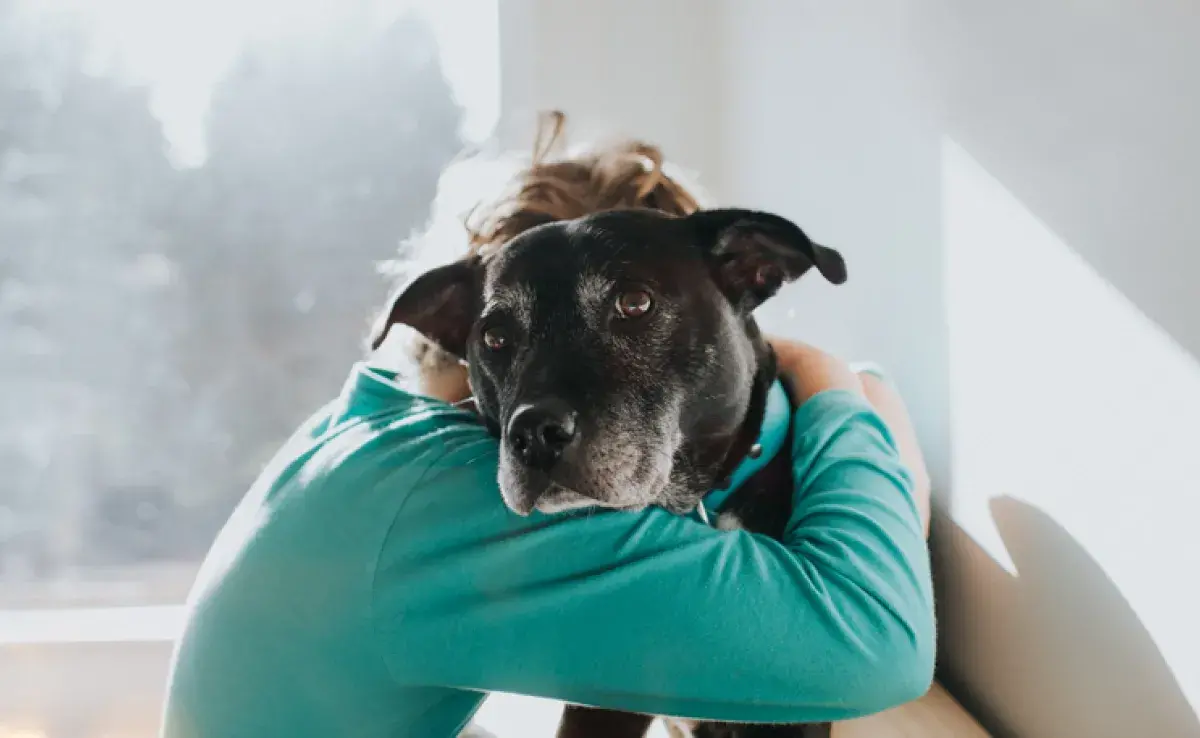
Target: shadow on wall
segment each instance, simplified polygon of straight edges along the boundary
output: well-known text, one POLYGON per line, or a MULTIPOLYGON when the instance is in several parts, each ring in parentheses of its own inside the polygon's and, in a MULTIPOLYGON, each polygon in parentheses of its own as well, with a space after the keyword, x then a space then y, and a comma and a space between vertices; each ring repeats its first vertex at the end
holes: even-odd
POLYGON ((1105 738, 1140 736, 1191 738, 1200 735, 1200 722, 1147 629, 1103 569, 1067 531, 1037 507, 1010 497, 999 497, 990 502, 993 519, 1017 572, 1011 575, 958 526, 943 517, 936 521, 933 533, 937 546, 952 553, 944 558, 936 574, 938 591, 957 591, 971 608, 942 623, 943 641, 954 641, 957 661, 986 661, 978 667, 1003 678, 988 688, 993 693, 984 701, 950 675, 942 677, 966 706, 998 736, 1039 736, 1105 738), (1021 705, 1020 715, 995 712, 996 704, 1021 705), (988 648, 985 641, 1001 641, 1004 648, 988 648), (1048 684, 1053 686, 1053 696, 1037 692, 1048 684))
POLYGON ((1200 642, 1195 629, 1200 603, 1180 578, 1200 565, 1194 527, 1200 501, 1194 492, 1200 474, 1194 420, 1200 413, 1200 363, 1117 287, 954 141, 943 145, 943 230, 949 346, 953 492, 941 505, 953 521, 935 547, 941 579, 942 665, 948 682, 961 688, 963 699, 1015 736, 1042 738, 1145 735, 1200 736, 1193 704, 1200 705, 1200 642), (1176 695, 1178 709, 1157 702, 1176 695))

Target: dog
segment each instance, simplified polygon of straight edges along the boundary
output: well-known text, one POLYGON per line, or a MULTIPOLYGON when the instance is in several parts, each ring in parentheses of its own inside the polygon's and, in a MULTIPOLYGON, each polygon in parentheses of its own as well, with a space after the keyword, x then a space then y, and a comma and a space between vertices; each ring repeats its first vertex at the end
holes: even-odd
MULTIPOLYGON (((752 316, 756 307, 814 268, 833 285, 846 282, 846 264, 838 251, 815 243, 792 221, 770 213, 734 208, 699 211, 684 218, 638 209, 608 211, 573 220, 540 223, 490 254, 473 256, 423 273, 396 296, 371 343, 377 349, 393 324, 406 324, 466 363, 475 403, 487 429, 501 441, 498 482, 506 505, 519 516, 595 507, 633 511, 656 505, 678 514, 703 513, 706 494, 724 487, 743 460, 761 451, 756 442, 777 377, 776 358, 752 316)), ((783 450, 734 490, 719 510, 714 524, 780 537, 791 512, 792 476, 786 441, 783 450)), ((634 738, 644 735, 655 717, 572 705, 564 710, 558 738, 634 738)), ((759 725, 678 722, 668 724, 699 738, 750 738, 754 736, 829 736, 830 725, 759 725)))

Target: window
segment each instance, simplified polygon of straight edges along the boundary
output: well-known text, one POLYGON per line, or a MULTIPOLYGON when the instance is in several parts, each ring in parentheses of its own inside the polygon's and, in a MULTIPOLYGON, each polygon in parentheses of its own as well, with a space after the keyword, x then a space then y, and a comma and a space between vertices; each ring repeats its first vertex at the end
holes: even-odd
MULTIPOLYGON (((488 137, 498 115, 498 12, 495 0, 0 0, 0 470, 0 653, 39 644, 169 639, 195 570, 219 527, 266 460, 300 422, 338 392, 388 286, 374 268, 428 220, 441 170, 464 149, 488 137)), ((21 727, 40 716, 5 714, 12 704, 0 697, 0 731, 67 737, 47 722, 21 727)), ((75 715, 68 738, 94 735, 86 718, 75 715)), ((75 705, 78 695, 63 694, 60 705, 75 705)), ((0 666, 0 682, 15 677, 0 666)))

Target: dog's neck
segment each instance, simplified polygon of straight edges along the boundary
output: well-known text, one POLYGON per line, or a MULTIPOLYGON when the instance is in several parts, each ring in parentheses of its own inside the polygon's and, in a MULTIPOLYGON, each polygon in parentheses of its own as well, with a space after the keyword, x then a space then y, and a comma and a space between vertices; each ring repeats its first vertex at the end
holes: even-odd
POLYGON ((718 487, 727 487, 733 473, 751 451, 759 437, 767 407, 768 395, 777 378, 777 363, 774 353, 766 343, 762 342, 761 348, 756 348, 757 360, 757 370, 753 379, 748 406, 741 425, 729 445, 724 458, 719 465, 716 477, 718 487))
POLYGON ((724 498, 731 491, 734 474, 751 459, 757 460, 759 449, 754 448, 759 439, 770 402, 772 388, 777 380, 777 364, 774 353, 767 342, 759 334, 752 321, 746 326, 751 342, 755 369, 751 379, 748 398, 733 432, 717 435, 699 434, 677 452, 671 483, 674 492, 667 507, 678 513, 692 512, 709 505, 715 497, 724 498))

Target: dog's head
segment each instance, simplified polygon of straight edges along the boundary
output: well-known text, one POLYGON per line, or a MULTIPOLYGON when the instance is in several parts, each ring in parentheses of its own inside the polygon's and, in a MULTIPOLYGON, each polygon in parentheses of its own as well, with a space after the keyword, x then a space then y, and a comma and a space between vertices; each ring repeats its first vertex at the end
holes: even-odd
POLYGON ((425 272, 397 295, 373 342, 378 347, 392 323, 406 324, 468 363, 472 389, 483 418, 502 443, 499 482, 507 505, 517 513, 548 512, 595 505, 626 510, 658 505, 677 512, 690 511, 717 480, 736 437, 746 422, 752 393, 770 352, 752 319, 752 310, 814 266, 829 281, 840 285, 847 275, 839 253, 813 243, 795 224, 779 216, 746 210, 705 210, 681 219, 646 210, 615 211, 533 227, 487 258, 474 257, 425 272))

